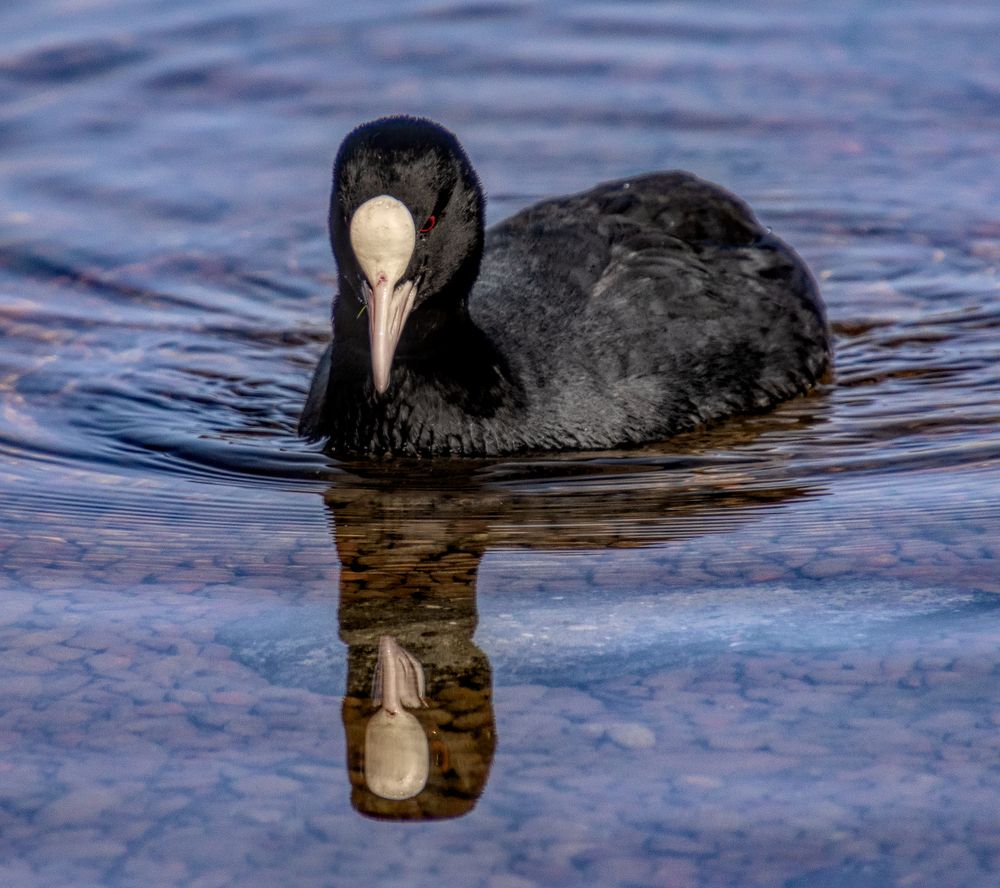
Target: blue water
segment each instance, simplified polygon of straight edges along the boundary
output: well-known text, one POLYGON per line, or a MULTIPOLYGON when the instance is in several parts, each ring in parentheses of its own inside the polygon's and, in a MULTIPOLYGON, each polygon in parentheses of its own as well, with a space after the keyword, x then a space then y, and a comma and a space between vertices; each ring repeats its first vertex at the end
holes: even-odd
POLYGON ((996 3, 444 2, 43 1, 0 9, 0 884, 19 886, 233 885, 540 886, 994 886, 1000 878, 1000 285, 1000 102, 996 3), (310 372, 326 341, 333 272, 325 230, 331 158, 346 131, 384 113, 428 114, 459 134, 486 186, 492 222, 538 199, 645 170, 683 167, 738 192, 815 270, 834 325, 836 372, 817 392, 762 415, 627 453, 461 464, 340 464, 293 433, 310 372), (418 796, 397 802, 374 794, 364 766, 378 636, 392 634, 424 667, 429 705, 414 711, 429 748, 430 777, 418 796))

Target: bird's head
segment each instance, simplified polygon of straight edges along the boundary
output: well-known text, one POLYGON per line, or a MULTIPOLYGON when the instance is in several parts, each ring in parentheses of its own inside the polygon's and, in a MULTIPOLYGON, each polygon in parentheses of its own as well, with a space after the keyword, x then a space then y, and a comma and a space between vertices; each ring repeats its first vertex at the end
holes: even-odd
POLYGON ((330 214, 330 239, 338 267, 342 298, 356 299, 359 312, 367 312, 373 385, 379 395, 388 390, 394 356, 408 319, 424 305, 446 301, 463 302, 477 274, 483 247, 483 196, 476 174, 457 139, 442 127, 426 119, 393 116, 367 123, 350 132, 340 147, 334 166, 330 214))

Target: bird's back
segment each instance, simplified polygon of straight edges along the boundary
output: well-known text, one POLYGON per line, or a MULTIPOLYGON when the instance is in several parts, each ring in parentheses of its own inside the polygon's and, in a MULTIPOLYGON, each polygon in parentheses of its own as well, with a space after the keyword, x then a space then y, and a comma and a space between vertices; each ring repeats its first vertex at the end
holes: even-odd
POLYGON ((519 425, 527 448, 545 447, 552 438, 572 447, 608 447, 662 437, 732 414, 761 410, 811 387, 829 363, 826 322, 816 286, 804 264, 791 249, 760 226, 746 205, 723 190, 684 172, 651 174, 601 185, 587 192, 534 205, 489 230, 480 276, 469 300, 470 313, 508 362, 511 376, 525 393, 519 425))

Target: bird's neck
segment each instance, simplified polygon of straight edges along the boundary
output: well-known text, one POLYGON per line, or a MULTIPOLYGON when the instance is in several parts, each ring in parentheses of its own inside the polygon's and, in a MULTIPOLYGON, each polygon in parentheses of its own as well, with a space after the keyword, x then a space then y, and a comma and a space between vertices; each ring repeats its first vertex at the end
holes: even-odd
MULTIPOLYGON (((469 314, 466 295, 443 294, 418 306, 407 320, 394 356, 389 401, 401 390, 408 393, 433 392, 468 414, 492 413, 500 401, 508 401, 515 395, 506 360, 486 333, 477 326, 469 314)), ((334 306, 334 361, 333 368, 334 382, 367 389, 371 374, 368 320, 355 299, 339 297, 334 306)))

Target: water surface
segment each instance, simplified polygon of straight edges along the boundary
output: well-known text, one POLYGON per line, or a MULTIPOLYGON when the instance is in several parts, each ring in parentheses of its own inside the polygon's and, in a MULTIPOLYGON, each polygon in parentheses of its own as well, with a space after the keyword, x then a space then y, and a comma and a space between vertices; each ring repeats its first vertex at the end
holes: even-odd
POLYGON ((992 886, 1000 874, 1000 542, 1000 199, 996 176, 1000 112, 996 4, 866 3, 440 2, 278 3, 45 0, 0 11, 0 871, 4 885, 293 885, 648 886, 992 886), (538 199, 648 169, 683 167, 733 189, 805 257, 819 278, 836 334, 836 374, 816 392, 775 411, 630 452, 467 463, 338 463, 293 434, 312 366, 325 343, 333 272, 324 230, 331 158, 341 137, 358 122, 393 111, 432 115, 459 133, 487 187, 491 221, 538 199), (366 783, 376 646, 391 634, 424 666, 428 706, 413 710, 428 749, 427 787, 408 800, 384 799, 366 783))

